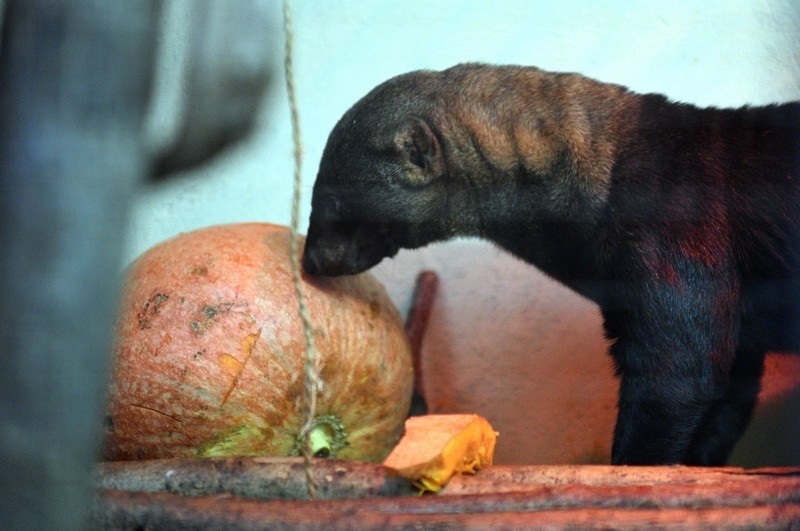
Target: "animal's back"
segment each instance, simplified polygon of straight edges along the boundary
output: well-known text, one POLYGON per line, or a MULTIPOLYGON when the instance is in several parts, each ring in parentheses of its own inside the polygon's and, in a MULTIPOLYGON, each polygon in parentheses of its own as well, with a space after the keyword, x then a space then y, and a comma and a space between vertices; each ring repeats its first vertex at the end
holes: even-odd
MULTIPOLYGON (((800 349, 800 312, 800 102, 735 109, 700 108, 670 102, 662 96, 644 95, 642 101, 638 130, 617 161, 609 206, 626 217, 616 221, 627 227, 639 223, 649 225, 648 236, 658 235, 659 241, 652 241, 654 255, 672 246, 671 259, 700 263, 711 270, 718 267, 720 274, 730 269, 741 297, 731 303, 742 305, 742 335, 773 350, 800 349)), ((660 263, 651 267, 651 274, 669 277, 668 264, 660 263)))

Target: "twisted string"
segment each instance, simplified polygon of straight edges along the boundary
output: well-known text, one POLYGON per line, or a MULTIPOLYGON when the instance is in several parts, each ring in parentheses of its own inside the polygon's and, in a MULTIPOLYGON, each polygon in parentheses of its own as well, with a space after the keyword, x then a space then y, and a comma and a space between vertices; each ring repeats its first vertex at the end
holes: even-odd
POLYGON ((300 433, 302 453, 304 458, 307 492, 310 499, 314 499, 316 495, 316 486, 313 476, 312 452, 309 437, 316 414, 317 394, 321 383, 318 372, 318 354, 315 346, 313 330, 304 295, 300 264, 299 241, 299 233, 302 175, 302 142, 293 66, 293 34, 290 0, 283 0, 283 20, 285 40, 284 71, 291 120, 294 162, 293 192, 291 210, 290 256, 292 279, 303 329, 305 342, 304 387, 305 421, 300 433))

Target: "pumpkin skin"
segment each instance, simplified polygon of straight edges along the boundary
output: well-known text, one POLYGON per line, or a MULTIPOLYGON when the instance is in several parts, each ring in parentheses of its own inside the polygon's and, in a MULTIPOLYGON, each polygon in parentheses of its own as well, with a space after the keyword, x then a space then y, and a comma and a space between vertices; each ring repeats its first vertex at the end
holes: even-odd
MULTIPOLYGON (((303 399, 305 342, 292 280, 289 253, 290 231, 284 227, 260 223, 245 223, 210 227, 179 235, 146 251, 128 268, 123 291, 108 399, 104 459, 113 460, 232 455, 288 456, 298 454, 298 435, 306 420, 303 399)), ((401 436, 409 407, 413 383, 411 352, 399 313, 378 281, 370 273, 347 277, 304 277, 304 290, 321 366, 322 387, 317 400, 317 418, 322 419, 326 436, 334 430, 347 437, 345 444, 330 448, 332 457, 380 462, 401 436)))

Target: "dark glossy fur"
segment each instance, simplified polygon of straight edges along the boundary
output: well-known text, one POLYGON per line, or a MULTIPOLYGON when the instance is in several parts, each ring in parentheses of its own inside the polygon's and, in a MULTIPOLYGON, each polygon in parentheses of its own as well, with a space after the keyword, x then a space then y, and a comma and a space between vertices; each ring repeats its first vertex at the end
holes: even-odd
POLYGON ((737 109, 702 109, 575 75, 547 73, 534 68, 462 65, 440 72, 417 71, 390 80, 374 89, 345 114, 329 136, 315 186, 303 267, 311 274, 336 275, 361 272, 398 251, 459 235, 485 237, 600 305, 621 383, 612 462, 628 464, 683 463, 705 465, 723 464, 752 416, 766 351, 798 349, 800 186, 800 103, 737 109))

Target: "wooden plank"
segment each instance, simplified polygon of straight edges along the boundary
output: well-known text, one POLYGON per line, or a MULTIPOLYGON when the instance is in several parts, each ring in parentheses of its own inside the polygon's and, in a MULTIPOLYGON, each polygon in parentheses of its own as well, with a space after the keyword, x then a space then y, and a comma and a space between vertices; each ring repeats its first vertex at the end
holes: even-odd
POLYGON ((417 496, 407 482, 390 476, 381 465, 333 460, 315 460, 313 472, 318 482, 319 500, 305 501, 303 462, 298 458, 221 458, 213 459, 180 459, 100 464, 93 477, 98 491, 91 522, 98 528, 164 527, 168 528, 219 527, 238 529, 297 527, 346 527, 371 528, 402 527, 515 528, 536 526, 596 528, 784 528, 800 525, 800 468, 744 470, 737 468, 573 466, 491 466, 472 476, 455 476, 442 495, 417 496))
POLYGON ((527 466, 494 466, 486 468, 474 476, 454 476, 441 494, 456 495, 486 492, 517 492, 547 486, 572 485, 599 486, 667 485, 692 484, 728 484, 744 482, 753 485, 766 485, 775 480, 786 479, 791 484, 800 485, 800 467, 745 469, 732 467, 705 468, 681 466, 615 466, 593 465, 531 465, 527 466))
MULTIPOLYGON (((190 496, 226 493, 252 499, 302 499, 306 497, 305 466, 301 458, 230 457, 232 458, 172 459, 101 463, 96 466, 93 476, 94 488, 105 489, 151 492, 167 492, 190 496)), ((383 467, 377 464, 340 460, 315 460, 312 472, 317 488, 317 498, 322 499, 348 499, 382 496, 413 495, 417 490, 404 479, 391 477, 383 467)))
MULTIPOLYGON (((653 467, 628 467, 589 465, 559 465, 555 466, 490 466, 473 475, 455 475, 440 495, 447 496, 490 493, 497 494, 565 488, 590 490, 635 487, 659 487, 662 492, 702 492, 704 486, 708 492, 718 489, 749 489, 755 497, 760 491, 769 496, 792 495, 792 489, 800 490, 800 468, 755 469, 747 470, 732 467, 704 468, 677 466, 653 467)), ((95 488, 143 491, 160 491, 191 495, 225 493, 254 498, 301 498, 305 496, 304 464, 301 458, 232 457, 234 458, 172 459, 103 463, 97 465, 93 475, 95 488)), ((405 495, 414 493, 413 488, 404 479, 392 477, 380 464, 338 460, 314 460, 313 473, 320 486, 320 495, 323 499, 405 495)))
POLYGON ((485 504, 472 505, 482 496, 443 497, 430 496, 386 499, 380 504, 367 499, 323 501, 274 500, 268 501, 219 496, 189 497, 166 493, 137 493, 118 491, 103 491, 98 496, 92 516, 92 527, 107 529, 162 528, 176 529, 221 528, 227 529, 334 528, 380 529, 401 528, 517 529, 535 527, 578 527, 584 529, 720 529, 750 528, 767 529, 784 529, 800 525, 800 504, 786 504, 745 507, 689 507, 660 509, 652 507, 585 507, 533 510, 512 509, 507 503, 490 511, 483 511, 485 504), (431 503, 434 499, 450 503, 431 503))

